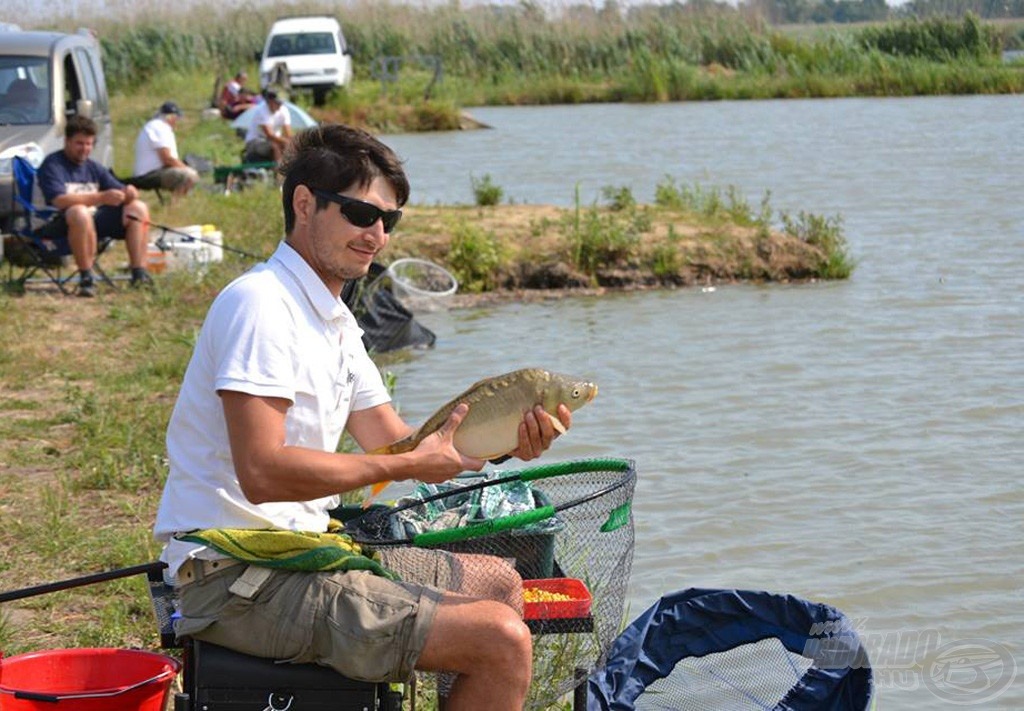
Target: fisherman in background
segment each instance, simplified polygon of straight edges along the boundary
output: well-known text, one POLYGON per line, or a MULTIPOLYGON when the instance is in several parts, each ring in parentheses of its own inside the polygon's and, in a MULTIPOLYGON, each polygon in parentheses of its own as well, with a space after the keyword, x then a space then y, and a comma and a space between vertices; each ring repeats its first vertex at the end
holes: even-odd
POLYGON ((137 189, 116 179, 109 169, 90 158, 98 129, 94 120, 77 114, 66 121, 64 148, 48 155, 38 170, 37 183, 47 203, 60 210, 57 215, 37 231, 40 236, 54 238, 67 238, 79 275, 78 296, 93 298, 96 294, 93 272, 98 246, 98 235, 125 241, 131 272, 131 287, 152 286, 152 280, 146 268, 149 215, 148 206, 139 198, 137 189))
POLYGON ((243 163, 268 162, 279 163, 292 134, 290 113, 282 98, 275 89, 265 89, 262 94, 264 100, 256 109, 247 130, 243 158, 243 163))
POLYGON ((237 118, 240 114, 258 103, 258 96, 244 87, 248 77, 247 72, 239 70, 232 80, 228 81, 221 92, 217 106, 223 118, 230 120, 237 118))
POLYGON ((160 108, 153 118, 144 125, 138 134, 135 146, 135 156, 132 183, 145 189, 165 189, 171 191, 174 196, 186 195, 198 182, 200 177, 197 171, 183 162, 179 157, 176 141, 175 130, 178 120, 184 114, 177 103, 168 100, 160 108))
MULTIPOLYGON (((485 461, 461 455, 452 440, 469 407, 458 405, 445 424, 408 453, 374 455, 336 451, 344 430, 368 453, 407 436, 415 429, 399 418, 378 370, 363 346, 357 321, 339 297, 345 281, 362 278, 388 242, 410 193, 409 183, 395 152, 364 131, 330 123, 301 132, 291 143, 281 167, 285 238, 271 258, 230 283, 214 300, 199 335, 167 430, 169 473, 154 527, 172 584, 177 585, 181 616, 175 631, 252 655, 329 666, 351 679, 406 682, 415 670, 457 672, 446 708, 499 711, 523 708, 531 677, 533 640, 522 618, 522 581, 512 566, 501 559, 408 547, 381 552, 379 561, 345 549, 344 569, 327 572, 262 565, 263 560, 228 557, 210 544, 224 537, 327 536, 328 512, 340 503, 340 494, 390 480, 446 481, 466 470, 481 470, 485 461)), ((551 420, 540 405, 522 415, 514 456, 527 461, 542 455, 557 434, 551 420)), ((563 403, 556 411, 563 428, 571 427, 571 412, 563 403)))

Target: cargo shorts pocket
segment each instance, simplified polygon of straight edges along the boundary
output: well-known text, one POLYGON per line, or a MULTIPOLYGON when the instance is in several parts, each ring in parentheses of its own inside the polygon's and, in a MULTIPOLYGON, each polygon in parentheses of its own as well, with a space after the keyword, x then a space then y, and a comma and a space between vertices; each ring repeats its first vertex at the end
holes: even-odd
MULTIPOLYGON (((276 659, 287 659, 309 648, 312 628, 312 611, 303 605, 302 591, 310 574, 298 574, 285 571, 276 571, 264 580, 249 598, 229 590, 240 576, 234 575, 218 581, 216 588, 205 593, 213 610, 202 610, 213 623, 193 633, 194 637, 226 647, 245 654, 276 659)), ((200 589, 195 594, 204 594, 200 589)))
POLYGON ((405 681, 412 676, 414 660, 418 657, 423 640, 412 639, 420 606, 418 592, 369 573, 358 572, 332 579, 322 590, 324 623, 314 631, 313 650, 318 663, 330 666, 349 677, 372 682, 391 681, 405 681))

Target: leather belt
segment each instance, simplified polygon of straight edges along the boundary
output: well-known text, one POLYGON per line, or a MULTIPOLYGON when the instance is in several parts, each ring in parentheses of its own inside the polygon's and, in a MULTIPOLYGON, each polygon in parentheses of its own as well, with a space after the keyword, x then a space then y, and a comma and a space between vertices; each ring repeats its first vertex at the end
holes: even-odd
POLYGON ((235 566, 244 565, 243 561, 229 558, 215 560, 193 559, 186 560, 179 568, 177 574, 177 586, 179 587, 199 581, 215 573, 235 566))

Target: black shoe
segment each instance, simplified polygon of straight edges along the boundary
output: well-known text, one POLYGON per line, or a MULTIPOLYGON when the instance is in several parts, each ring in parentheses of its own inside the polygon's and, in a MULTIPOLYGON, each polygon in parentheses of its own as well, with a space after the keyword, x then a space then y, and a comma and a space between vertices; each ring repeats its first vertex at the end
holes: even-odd
POLYGON ((84 281, 79 283, 79 285, 76 294, 79 297, 91 298, 96 296, 96 289, 95 284, 91 281, 84 281))
POLYGON ((129 286, 131 288, 152 287, 154 284, 152 277, 148 272, 143 270, 132 275, 129 286))

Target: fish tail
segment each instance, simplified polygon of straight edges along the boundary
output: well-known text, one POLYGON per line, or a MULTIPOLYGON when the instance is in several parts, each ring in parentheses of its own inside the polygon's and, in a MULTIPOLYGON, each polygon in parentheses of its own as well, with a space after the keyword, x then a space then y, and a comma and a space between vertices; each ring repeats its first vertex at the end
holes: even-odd
POLYGON ((377 496, 391 483, 390 480, 373 484, 369 494, 362 504, 362 508, 365 509, 369 507, 377 496))

